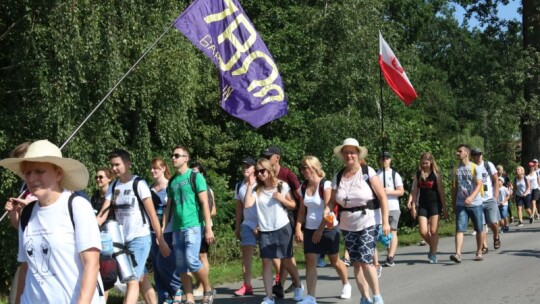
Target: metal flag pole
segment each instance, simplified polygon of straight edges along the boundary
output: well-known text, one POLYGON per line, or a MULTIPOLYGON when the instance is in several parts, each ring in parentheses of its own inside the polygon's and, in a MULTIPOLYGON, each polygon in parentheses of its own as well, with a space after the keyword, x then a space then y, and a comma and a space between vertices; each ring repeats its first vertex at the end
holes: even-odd
MULTIPOLYGON (((80 124, 60 147, 60 151, 69 143, 82 127, 90 118, 97 110, 110 96, 120 84, 135 68, 150 51, 164 36, 174 25, 176 22, 176 18, 175 21, 171 23, 157 39, 145 50, 141 56, 131 67, 113 86, 109 91, 80 124)), ((5 211, 5 212, 0 219, 0 224, 7 215, 9 211, 5 211)), ((19 199, 24 194, 24 190, 18 197, 19 199)))
MULTIPOLYGON (((381 146, 381 150, 380 155, 382 155, 386 149, 386 142, 384 128, 384 111, 383 92, 383 88, 382 71, 382 67, 379 66, 379 76, 380 98, 380 109, 381 131, 381 139, 382 141, 381 146)), ((386 176, 385 172, 384 163, 382 167, 383 175, 383 187, 386 188, 386 176)), ((379 156, 379 160, 380 158, 382 156, 379 156)))

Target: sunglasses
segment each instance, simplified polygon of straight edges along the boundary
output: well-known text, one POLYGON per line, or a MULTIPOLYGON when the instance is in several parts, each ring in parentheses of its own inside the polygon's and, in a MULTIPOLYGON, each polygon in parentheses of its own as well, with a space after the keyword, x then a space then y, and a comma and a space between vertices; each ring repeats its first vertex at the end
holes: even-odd
POLYGON ((187 155, 177 154, 179 153, 175 153, 171 155, 171 157, 177 159, 181 157, 187 157, 187 155))
POLYGON ((266 174, 264 173, 268 170, 266 169, 257 169, 259 170, 255 170, 255 174, 257 175, 261 175, 266 174))
POLYGON ((304 165, 300 167, 300 171, 301 170, 309 169, 310 167, 306 165, 304 165))
POLYGON ((97 175, 99 176, 95 176, 96 181, 97 180, 100 180, 104 178, 104 176, 102 175, 97 175))

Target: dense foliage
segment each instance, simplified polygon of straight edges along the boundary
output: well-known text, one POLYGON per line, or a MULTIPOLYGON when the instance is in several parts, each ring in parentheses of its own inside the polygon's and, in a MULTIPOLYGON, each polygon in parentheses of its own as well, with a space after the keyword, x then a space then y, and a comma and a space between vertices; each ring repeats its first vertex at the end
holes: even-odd
MULTIPOLYGON (((519 139, 520 115, 534 107, 523 96, 523 82, 533 66, 537 72, 538 52, 533 49, 522 50, 520 22, 512 21, 501 26, 492 20, 486 20, 487 30, 472 29, 458 24, 448 0, 257 1, 243 0, 242 5, 273 55, 284 81, 289 105, 289 114, 256 130, 225 113, 220 107, 217 71, 211 62, 176 30, 170 30, 149 54, 95 113, 63 151, 65 155, 83 161, 91 171, 107 164, 106 153, 116 147, 127 148, 134 156, 134 172, 149 178, 149 160, 156 155, 167 158, 173 145, 182 144, 192 149, 192 159, 202 162, 210 169, 209 179, 218 201, 217 242, 210 260, 239 258, 239 251, 232 233, 234 215, 233 186, 239 177, 239 161, 246 156, 257 156, 267 145, 276 144, 284 149, 283 164, 296 170, 303 155, 316 155, 321 159, 328 175, 335 173, 341 165, 332 155, 332 148, 348 137, 355 137, 370 150, 368 161, 373 167, 383 137, 394 158, 394 166, 408 182, 418 166, 418 157, 422 151, 432 151, 443 170, 447 181, 454 162, 453 151, 457 143, 465 142, 484 148, 488 158, 511 169, 520 161, 516 151, 519 139), (379 29, 394 49, 420 97, 408 108, 384 85, 380 99, 380 78, 377 60, 379 29), (384 109, 385 133, 381 135, 380 106, 384 109)), ((189 3, 185 1, 66 1, 25 1, 0 2, 0 157, 4 157, 20 142, 46 138, 61 145, 117 81, 189 3)), ((0 293, 8 287, 16 265, 16 234, 4 220, 1 224, 0 293)), ((15 195, 20 181, 8 172, 1 170, 0 199, 15 195)))

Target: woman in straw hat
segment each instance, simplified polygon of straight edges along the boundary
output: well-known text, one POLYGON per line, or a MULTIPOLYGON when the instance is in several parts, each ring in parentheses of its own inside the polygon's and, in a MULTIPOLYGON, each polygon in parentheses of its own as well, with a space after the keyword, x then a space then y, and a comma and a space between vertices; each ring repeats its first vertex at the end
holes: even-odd
POLYGON ((88 182, 88 172, 83 164, 73 159, 63 158, 59 148, 45 139, 30 144, 24 158, 8 158, 0 161, 0 166, 4 167, 24 179, 30 191, 37 199, 37 203, 24 207, 30 214, 27 224, 23 227, 22 220, 19 226, 19 244, 18 259, 21 264, 21 274, 26 278, 23 286, 19 286, 16 303, 102 303, 103 299, 99 274, 99 256, 101 248, 100 233, 90 204, 83 197, 73 197, 73 208, 68 208, 68 202, 72 192, 85 188, 88 182))
POLYGON ((367 154, 367 149, 359 144, 357 140, 352 138, 346 138, 342 144, 334 148, 334 154, 342 160, 345 166, 334 178, 332 184, 332 197, 324 212, 324 216, 328 215, 336 203, 339 205, 340 222, 339 227, 342 233, 346 248, 349 252, 350 260, 354 267, 355 277, 361 296, 360 304, 371 303, 383 304, 383 300, 380 293, 377 273, 373 263, 373 256, 376 249, 379 227, 382 219, 382 234, 387 235, 390 231, 388 219, 388 207, 387 198, 382 183, 373 168, 361 164, 367 154), (370 288, 373 295, 373 303, 370 299, 370 288))

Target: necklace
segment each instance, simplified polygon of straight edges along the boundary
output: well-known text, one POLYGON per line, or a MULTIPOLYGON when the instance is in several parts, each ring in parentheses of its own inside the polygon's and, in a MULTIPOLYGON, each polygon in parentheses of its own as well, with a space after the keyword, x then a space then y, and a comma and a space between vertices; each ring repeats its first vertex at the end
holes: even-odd
POLYGON ((351 183, 348 188, 349 189, 345 189, 345 192, 346 196, 344 200, 343 199, 344 205, 345 208, 350 200, 349 198, 349 194, 353 186, 357 180, 358 178, 358 174, 357 176, 358 171, 354 173, 353 174, 353 179, 352 177, 351 183))

